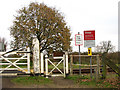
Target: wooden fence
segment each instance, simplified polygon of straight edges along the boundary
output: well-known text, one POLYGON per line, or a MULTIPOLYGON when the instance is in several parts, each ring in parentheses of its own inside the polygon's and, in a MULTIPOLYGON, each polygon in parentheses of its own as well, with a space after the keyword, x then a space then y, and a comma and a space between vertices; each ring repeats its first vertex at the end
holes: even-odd
MULTIPOLYGON (((91 56, 85 55, 70 55, 70 75, 73 75, 73 66, 78 66, 82 67, 80 66, 88 67, 92 67, 95 71, 95 75, 96 79, 98 79, 100 72, 100 60, 99 55, 92 55, 91 57, 96 57, 96 64, 92 65, 88 65, 80 64, 74 64, 73 61, 74 61, 73 57, 80 57, 78 56, 83 57, 89 57, 91 56)), ((81 59, 81 61, 82 61, 82 60, 81 59)))

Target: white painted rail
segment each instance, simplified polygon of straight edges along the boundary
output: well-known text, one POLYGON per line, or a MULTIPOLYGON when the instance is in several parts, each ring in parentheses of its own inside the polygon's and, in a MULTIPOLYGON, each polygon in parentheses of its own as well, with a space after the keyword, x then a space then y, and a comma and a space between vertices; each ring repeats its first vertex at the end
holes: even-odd
POLYGON ((4 52, 0 52, 0 73, 2 73, 6 70, 18 70, 22 71, 26 73, 30 73, 30 48, 27 48, 27 51, 16 51, 12 50, 14 51, 4 52), (20 54, 19 58, 14 57, 8 58, 8 55, 13 55, 17 54, 17 56, 20 52, 21 56, 20 54), (11 67, 14 66, 14 68, 11 67), (27 68, 22 68, 25 67, 27 68))
POLYGON ((46 70, 46 78, 48 78, 48 77, 50 75, 50 76, 64 76, 65 77, 65 55, 63 55, 63 57, 53 57, 53 58, 47 58, 45 59, 45 65, 46 67, 45 67, 45 70, 46 70), (49 64, 51 64, 53 66, 53 69, 52 70, 48 72, 48 68, 49 68, 48 62, 49 62, 49 64), (53 72, 56 69, 60 72, 60 74, 53 74, 53 72), (55 64, 50 59, 55 59, 56 60, 56 59, 59 59, 59 61, 57 60, 57 63, 55 64), (63 65, 63 71, 60 68, 57 67, 61 64, 63 65), (63 63, 63 64, 62 63, 63 63))

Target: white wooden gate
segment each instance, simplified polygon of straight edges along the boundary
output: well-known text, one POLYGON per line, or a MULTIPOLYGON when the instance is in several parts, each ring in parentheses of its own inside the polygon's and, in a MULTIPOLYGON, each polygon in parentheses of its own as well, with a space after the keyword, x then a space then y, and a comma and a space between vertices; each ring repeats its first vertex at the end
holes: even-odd
MULTIPOLYGON (((27 48, 27 50, 22 51, 20 51, 24 49, 19 49, 15 51, 16 50, 13 50, 9 52, 0 52, 0 73, 2 73, 6 70, 18 70, 26 73, 30 73, 30 48, 27 48), (15 56, 15 55, 19 57, 12 57, 11 55, 14 55, 15 56)), ((11 71, 10 73, 12 73, 11 71)))
POLYGON ((58 58, 59 60, 56 64, 51 61, 50 58, 46 58, 45 61, 45 66, 46 74, 46 78, 48 78, 48 76, 62 76, 66 77, 66 76, 68 73, 68 55, 64 55, 61 57, 54 57, 51 59, 55 59, 57 61, 58 58), (53 72, 56 68, 60 73, 61 74, 53 74, 53 72), (62 71, 59 67, 58 69, 58 66, 63 63, 63 69, 62 71), (54 68, 53 69, 49 71, 49 69, 50 63, 54 68), (49 62, 49 66, 48 64, 49 62))

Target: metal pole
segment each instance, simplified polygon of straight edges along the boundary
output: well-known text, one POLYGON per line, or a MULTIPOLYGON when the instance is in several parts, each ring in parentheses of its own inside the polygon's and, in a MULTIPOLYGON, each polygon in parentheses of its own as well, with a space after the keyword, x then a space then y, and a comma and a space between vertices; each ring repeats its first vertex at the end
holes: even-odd
MULTIPOLYGON (((80 57, 80 44, 79 47, 79 64, 81 64, 80 57)), ((81 75, 81 65, 79 65, 79 75, 81 75)), ((77 33, 80 34, 80 32, 77 33)))
POLYGON ((92 57, 90 55, 90 76, 92 79, 92 57))

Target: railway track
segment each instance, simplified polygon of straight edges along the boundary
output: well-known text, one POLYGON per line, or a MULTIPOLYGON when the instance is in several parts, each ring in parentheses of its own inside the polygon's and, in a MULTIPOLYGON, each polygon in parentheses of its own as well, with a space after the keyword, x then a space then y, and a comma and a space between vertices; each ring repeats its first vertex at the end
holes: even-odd
MULTIPOLYGON (((15 74, 16 72, 16 75, 28 75, 24 73, 24 72, 16 70, 6 70, 1 74, 12 74, 10 73, 15 74)), ((89 68, 85 69, 86 68, 82 69, 81 68, 81 73, 84 73, 82 74, 86 73, 86 74, 90 73, 90 69, 89 68)), ((73 69, 73 74, 79 74, 79 69, 73 69)), ((56 74, 61 73, 59 71, 55 69, 53 72, 53 74, 56 74)), ((114 72, 111 68, 107 68, 107 72, 114 72)), ((93 68, 92 71, 93 74, 95 72, 93 68)), ((102 72, 102 69, 99 71, 102 72)), ((50 68, 49 71, 51 70, 50 68)), ((63 71, 62 69, 61 71, 63 71)), ((70 70, 69 71, 70 73, 70 70)))
MULTIPOLYGON (((81 73, 90 73, 90 69, 81 69, 81 73)), ((79 69, 74 69, 73 72, 73 74, 79 74, 79 69)), ((114 72, 111 68, 107 68, 107 72, 114 72)), ((92 73, 95 73, 94 69, 92 69, 92 73)), ((100 72, 102 72, 102 69, 100 69, 100 72)))
MULTIPOLYGON (((90 73, 90 69, 88 68, 84 69, 86 68, 82 69, 81 68, 81 73, 90 73)), ((73 74, 79 74, 79 69, 73 69, 73 74)), ((111 68, 107 68, 107 72, 114 72, 111 68)), ((54 73, 59 73, 59 71, 58 70, 54 70, 53 73, 56 74, 54 73)), ((92 71, 93 74, 95 72, 93 68, 92 71)), ((100 69, 100 72, 102 72, 102 69, 100 69)), ((50 71, 50 70, 49 69, 49 71, 50 71)), ((61 69, 61 71, 62 71, 62 70, 61 69)), ((70 73, 70 70, 69 71, 70 73)))

